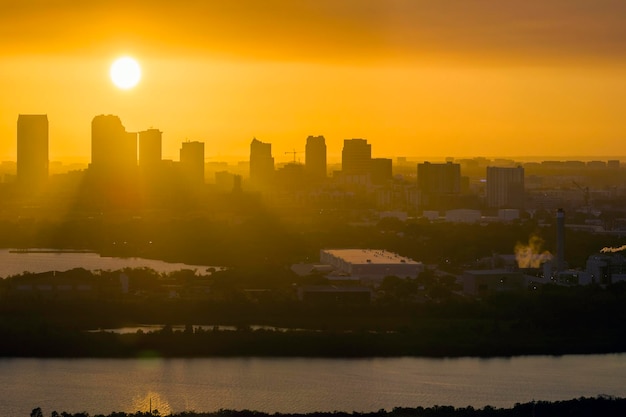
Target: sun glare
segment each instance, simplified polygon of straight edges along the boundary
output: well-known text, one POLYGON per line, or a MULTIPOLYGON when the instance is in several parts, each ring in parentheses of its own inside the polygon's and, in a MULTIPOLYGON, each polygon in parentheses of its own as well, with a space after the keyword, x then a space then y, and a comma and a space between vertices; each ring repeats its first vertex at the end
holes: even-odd
POLYGON ((110 76, 112 81, 118 88, 125 89, 129 89, 137 85, 141 78, 141 69, 138 62, 134 59, 130 57, 121 57, 114 61, 110 69, 110 76))

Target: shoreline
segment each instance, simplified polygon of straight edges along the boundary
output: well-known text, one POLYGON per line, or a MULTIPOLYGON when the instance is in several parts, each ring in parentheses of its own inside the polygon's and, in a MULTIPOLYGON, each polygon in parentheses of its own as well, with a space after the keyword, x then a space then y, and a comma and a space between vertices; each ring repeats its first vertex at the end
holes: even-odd
POLYGON ((37 253, 58 253, 62 254, 66 253, 70 254, 79 253, 94 254, 98 254, 98 252, 91 250, 69 249, 8 249, 8 253, 22 254, 37 253))
MULTIPOLYGON (((390 410, 382 409, 377 411, 363 412, 354 411, 350 412, 342 411, 325 412, 317 411, 302 413, 293 413, 267 412, 244 409, 239 410, 225 409, 207 412, 190 410, 177 412, 161 413, 151 406, 142 411, 128 412, 113 412, 109 414, 97 414, 103 417, 142 417, 146 416, 181 417, 318 417, 326 416, 345 417, 402 417, 406 416, 419 417, 470 417, 489 416, 498 417, 543 416, 560 417, 598 415, 604 417, 622 417, 626 412, 626 399, 607 395, 599 395, 595 397, 583 397, 566 400, 546 401, 533 401, 516 404, 510 407, 499 408, 488 405, 476 408, 471 406, 459 407, 442 405, 407 407, 394 407, 390 410)), ((60 414, 67 417, 84 417, 89 415, 83 412, 75 414, 63 412, 60 414)), ((45 415, 46 411, 37 406, 30 415, 45 415)))

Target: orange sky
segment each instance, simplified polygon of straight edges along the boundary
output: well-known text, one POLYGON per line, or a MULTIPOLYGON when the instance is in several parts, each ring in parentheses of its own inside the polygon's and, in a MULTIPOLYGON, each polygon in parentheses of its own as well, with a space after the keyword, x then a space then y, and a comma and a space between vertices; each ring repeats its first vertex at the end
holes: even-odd
POLYGON ((373 156, 515 156, 538 155, 563 156, 625 155, 626 61, 626 2, 619 0, 404 0, 352 0, 138 1, 0 0, 0 160, 15 160, 16 117, 21 113, 47 113, 50 121, 50 159, 90 160, 90 120, 99 113, 118 114, 129 132, 155 127, 164 132, 164 158, 177 159, 182 140, 204 140, 207 160, 219 160, 234 156, 246 159, 252 137, 271 143, 277 162, 293 158, 284 152, 303 150, 307 135, 325 135, 331 159, 339 157, 344 138, 363 137, 372 142, 373 156), (130 54, 140 61, 144 75, 139 87, 126 91, 119 90, 109 82, 108 69, 115 56, 130 54))

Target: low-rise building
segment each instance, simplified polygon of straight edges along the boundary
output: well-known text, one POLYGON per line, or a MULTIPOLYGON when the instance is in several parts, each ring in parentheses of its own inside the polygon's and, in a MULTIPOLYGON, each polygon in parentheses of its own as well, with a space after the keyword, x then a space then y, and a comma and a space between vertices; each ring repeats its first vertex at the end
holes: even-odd
POLYGON ((358 277, 363 281, 372 281, 379 282, 387 276, 396 276, 402 278, 416 278, 424 269, 424 265, 420 262, 415 261, 409 258, 384 250, 362 249, 327 249, 320 252, 320 259, 321 263, 333 266, 337 270, 351 276, 358 277))
POLYGON ((464 293, 477 296, 486 295, 496 292, 515 291, 521 291, 527 289, 528 283, 528 277, 521 272, 502 269, 492 269, 488 270, 468 270, 463 272, 462 279, 464 293))

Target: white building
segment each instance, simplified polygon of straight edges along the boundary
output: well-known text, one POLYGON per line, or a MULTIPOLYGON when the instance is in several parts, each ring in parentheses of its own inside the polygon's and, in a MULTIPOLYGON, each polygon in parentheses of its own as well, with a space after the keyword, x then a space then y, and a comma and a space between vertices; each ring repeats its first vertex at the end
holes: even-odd
POLYGON ((586 264, 586 271, 591 277, 591 281, 600 284, 610 284, 622 281, 626 281, 626 258, 620 253, 612 253, 608 253, 596 254, 589 257, 586 264))
POLYGON ((362 249, 328 249, 320 251, 320 259, 321 263, 333 266, 337 271, 351 276, 358 277, 364 281, 380 281, 387 276, 396 276, 402 278, 416 278, 424 269, 423 264, 406 257, 384 250, 362 249))

